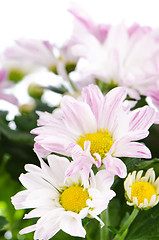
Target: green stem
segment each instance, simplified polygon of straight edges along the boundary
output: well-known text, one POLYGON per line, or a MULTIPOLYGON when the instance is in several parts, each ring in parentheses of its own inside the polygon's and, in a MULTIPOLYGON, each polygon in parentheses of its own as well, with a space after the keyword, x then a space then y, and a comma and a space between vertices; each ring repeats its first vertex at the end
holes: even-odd
POLYGON ((103 221, 105 225, 101 228, 100 229, 100 240, 109 240, 109 228, 108 230, 109 222, 109 218, 108 207, 107 209, 103 211, 100 215, 101 220, 103 221))
POLYGON ((134 209, 131 214, 129 218, 127 220, 123 225, 119 231, 119 232, 115 237, 113 240, 121 240, 125 239, 128 229, 131 224, 136 217, 139 211, 139 210, 138 208, 134 208, 134 209))
POLYGON ((75 93, 76 91, 77 93, 77 89, 73 83, 70 79, 69 77, 68 79, 71 86, 75 93))

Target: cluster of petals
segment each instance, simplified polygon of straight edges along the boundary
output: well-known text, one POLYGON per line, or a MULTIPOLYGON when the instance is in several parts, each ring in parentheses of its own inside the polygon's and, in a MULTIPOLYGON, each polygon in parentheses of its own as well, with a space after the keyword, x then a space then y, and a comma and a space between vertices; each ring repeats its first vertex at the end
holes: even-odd
MULTIPOLYGON (((51 113, 43 112, 38 112, 40 117, 38 121, 38 127, 32 130, 31 133, 36 134, 35 141, 35 150, 42 158, 53 152, 55 152, 67 156, 74 158, 73 159, 66 175, 69 176, 74 174, 80 170, 84 170, 87 177, 94 163, 98 168, 104 164, 105 168, 112 174, 123 178, 126 177, 127 171, 125 164, 118 158, 122 157, 151 158, 150 150, 143 144, 135 141, 140 140, 148 136, 149 133, 148 128, 154 123, 155 115, 155 110, 149 106, 145 106, 131 111, 129 108, 124 105, 127 92, 125 88, 121 87, 114 88, 104 96, 98 87, 98 86, 92 84, 82 89, 81 98, 77 99, 70 96, 65 96, 62 98, 60 108, 51 113), (88 133, 92 134, 104 129, 107 130, 111 135, 113 143, 108 152, 106 152, 104 158, 97 152, 90 152, 91 144, 89 140, 84 142, 84 149, 78 143, 78 139, 88 133)), ((99 139, 98 145, 103 146, 99 139)))
POLYGON ((92 34, 99 42, 103 43, 105 40, 107 36, 110 26, 111 25, 105 24, 102 23, 102 24, 94 22, 94 21, 80 6, 75 3, 72 2, 71 5, 70 9, 68 11, 75 17, 73 22, 74 26, 72 37, 75 43, 81 43, 83 42, 83 38, 81 36, 89 34, 92 34))
POLYGON ((15 41, 15 45, 10 47, 5 50, 3 58, 4 58, 4 65, 9 66, 9 70, 10 69, 15 67, 27 73, 37 70, 40 67, 44 67, 50 71, 52 71, 59 74, 60 75, 66 80, 65 64, 68 63, 74 63, 74 65, 77 61, 77 57, 73 56, 71 51, 72 43, 71 39, 66 42, 60 47, 55 46, 55 44, 51 44, 49 41, 45 41, 32 39, 27 39, 23 38, 15 41))
MULTIPOLYGON (((126 191, 127 204, 131 206, 134 206, 140 209, 147 209, 152 207, 159 203, 159 176, 155 181, 155 173, 152 167, 150 170, 149 168, 144 176, 143 177, 143 170, 141 170, 138 172, 134 171, 131 173, 129 173, 124 183, 125 193, 126 191), (150 195, 148 200, 147 197, 145 197, 143 202, 140 203, 138 200, 138 197, 132 196, 132 185, 136 183, 149 183, 150 188, 153 188, 154 190, 152 194, 150 190, 150 195)), ((142 198, 147 195, 148 196, 147 192, 149 191, 148 188, 146 193, 144 192, 144 188, 142 185, 142 188, 138 190, 139 196, 140 194, 142 198)))
POLYGON ((4 53, 5 57, 9 60, 15 60, 19 62, 31 62, 40 65, 50 67, 56 64, 55 55, 54 57, 53 50, 53 46, 47 41, 43 41, 32 39, 22 39, 24 38, 20 39, 15 41, 15 46, 12 46, 6 49, 4 53))
POLYGON ((159 34, 159 30, 153 30, 148 27, 143 27, 135 24, 128 28, 122 23, 115 26, 105 26, 105 34, 101 42, 101 33, 99 25, 94 25, 86 14, 77 10, 75 7, 69 10, 73 14, 78 25, 75 23, 75 32, 74 37, 77 43, 73 48, 74 49, 74 53, 81 57, 81 60, 78 62, 76 70, 72 76, 72 80, 74 80, 78 88, 88 85, 92 80, 92 84, 96 78, 104 82, 109 83, 112 81, 119 86, 123 86, 127 87, 129 91, 129 95, 133 98, 139 99, 139 94, 145 95, 148 88, 154 84, 159 76, 158 60, 159 58, 159 43, 158 38, 159 34), (82 34, 79 34, 81 30, 82 34))
POLYGON ((4 100, 12 104, 17 105, 18 105, 18 101, 16 97, 11 94, 10 94, 7 92, 9 88, 10 89, 12 85, 12 83, 7 80, 7 77, 8 73, 5 69, 1 69, 0 72, 0 99, 3 100, 4 100))
POLYGON ((34 239, 47 240, 51 238, 61 229, 65 232, 73 236, 85 237, 86 233, 81 220, 86 217, 96 218, 101 224, 103 227, 103 223, 98 216, 104 209, 106 209, 109 202, 115 195, 114 191, 110 190, 110 188, 114 181, 113 176, 104 170, 99 171, 95 176, 92 171, 89 179, 83 178, 83 173, 79 172, 75 175, 65 179, 65 172, 70 164, 69 160, 67 158, 50 155, 48 159, 49 166, 40 158, 41 167, 36 166, 28 163, 25 167, 27 173, 20 175, 20 180, 26 189, 18 193, 12 197, 12 202, 16 209, 24 209, 33 208, 30 212, 24 216, 24 219, 35 218, 39 218, 36 223, 20 231, 20 235, 34 231, 34 239), (88 191, 89 197, 86 202, 86 206, 78 213, 64 209, 60 202, 60 195, 63 190, 70 187, 75 184, 81 186, 88 191))

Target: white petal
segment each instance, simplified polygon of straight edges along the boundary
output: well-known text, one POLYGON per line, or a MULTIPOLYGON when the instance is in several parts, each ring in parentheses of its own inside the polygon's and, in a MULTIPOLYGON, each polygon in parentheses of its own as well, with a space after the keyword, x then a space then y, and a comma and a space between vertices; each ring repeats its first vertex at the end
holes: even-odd
POLYGON ((151 153, 149 149, 143 144, 136 142, 131 142, 127 141, 129 142, 125 142, 125 144, 123 144, 119 143, 118 148, 115 152, 115 156, 120 157, 128 157, 145 158, 151 158, 151 153))
POLYGON ((137 197, 133 197, 133 204, 137 206, 138 206, 138 202, 137 197))
POLYGON ((15 209, 21 209, 28 208, 30 207, 25 205, 25 201, 29 193, 29 192, 28 190, 24 190, 20 192, 19 192, 14 196, 11 198, 12 202, 13 206, 14 204, 15 209))
POLYGON ((148 207, 149 203, 148 205, 148 199, 144 198, 144 202, 143 207, 144 208, 148 207))
POLYGON ((112 90, 106 95, 104 100, 101 106, 99 115, 99 119, 98 128, 104 129, 102 128, 108 129, 112 134, 116 128, 118 124, 118 113, 121 111, 123 111, 121 105, 126 96, 126 91, 124 88, 118 87, 112 90))
POLYGON ((85 237, 86 233, 86 232, 83 226, 82 227, 81 219, 75 218, 77 217, 69 216, 69 214, 67 214, 67 215, 63 217, 62 221, 60 223, 60 228, 65 232, 72 236, 85 237))
POLYGON ((50 188, 51 186, 48 182, 43 179, 42 176, 35 175, 31 173, 27 173, 25 174, 21 174, 19 178, 24 187, 31 190, 45 188, 50 188))
POLYGON ((27 227, 23 229, 18 233, 22 234, 20 235, 25 234, 36 230, 36 225, 37 224, 33 225, 27 227))
POLYGON ((151 169, 148 169, 145 175, 146 179, 147 178, 150 183, 153 183, 155 179, 155 173, 153 169, 154 168, 149 168, 151 169))
POLYGON ((154 195, 152 195, 149 205, 150 206, 154 206, 155 202, 157 197, 155 193, 154 195))
POLYGON ((87 102, 87 105, 88 103, 92 111, 95 116, 97 121, 98 121, 99 110, 101 105, 101 101, 102 102, 104 98, 103 95, 100 90, 98 86, 92 84, 88 86, 84 88, 83 87, 82 94, 83 101, 87 102))
POLYGON ((51 211, 47 214, 42 217, 37 221, 37 225, 35 234, 34 235, 34 239, 47 240, 54 236, 60 229, 60 222, 63 216, 63 212, 65 212, 60 210, 61 209, 57 209, 53 211, 51 211))
POLYGON ((64 185, 65 173, 70 164, 70 162, 67 158, 63 157, 61 157, 54 155, 49 155, 48 157, 48 161, 50 166, 51 174, 53 178, 56 183, 55 187, 60 186, 64 185))
POLYGON ((143 170, 140 170, 136 175, 136 179, 135 180, 136 182, 140 181, 140 179, 143 173, 143 170))
POLYGON ((95 116, 93 114, 88 104, 78 101, 73 98, 68 96, 64 96, 61 103, 61 106, 63 110, 64 114, 64 121, 67 128, 71 130, 70 131, 74 132, 79 135, 79 136, 89 132, 91 133, 96 131, 97 127, 95 116))
POLYGON ((106 189, 111 187, 114 181, 114 175, 112 174, 106 170, 101 170, 95 175, 96 187, 96 188, 100 190, 101 191, 105 191, 106 189))
POLYGON ((152 108, 148 106, 143 106, 145 107, 139 108, 131 112, 130 113, 130 130, 133 131, 138 130, 136 129, 141 129, 146 130, 154 123, 155 115, 155 110, 152 108))
POLYGON ((117 175, 122 178, 125 178, 127 174, 127 169, 125 165, 120 159, 113 157, 109 154, 107 154, 107 155, 103 160, 103 162, 107 171, 109 171, 111 174, 116 175, 117 175))

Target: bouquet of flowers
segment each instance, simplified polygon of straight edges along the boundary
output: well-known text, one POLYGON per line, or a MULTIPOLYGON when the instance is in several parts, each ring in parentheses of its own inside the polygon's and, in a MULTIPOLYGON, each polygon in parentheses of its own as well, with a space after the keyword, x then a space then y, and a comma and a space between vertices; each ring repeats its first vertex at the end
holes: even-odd
POLYGON ((72 5, 69 11, 74 17, 74 27, 70 38, 60 46, 45 40, 25 39, 16 40, 14 45, 7 48, 1 55, 0 86, 0 98, 19 107, 19 114, 8 120, 8 111, 0 111, 0 184, 1 188, 0 211, 0 236, 4 239, 34 239, 45 240, 52 239, 59 240, 63 239, 112 240, 136 240, 159 239, 159 210, 158 206, 159 198, 159 150, 158 146, 159 122, 159 30, 137 24, 128 27, 123 23, 116 26, 112 26, 104 23, 95 23, 91 17, 76 5, 72 5), (58 86, 52 81, 51 87, 44 84, 31 83, 28 87, 28 93, 33 102, 20 105, 12 89, 38 72, 42 69, 54 79, 59 80, 58 86), (60 96, 60 104, 54 104, 54 96, 49 93, 60 96), (51 104, 46 101, 44 97, 48 95, 51 104))

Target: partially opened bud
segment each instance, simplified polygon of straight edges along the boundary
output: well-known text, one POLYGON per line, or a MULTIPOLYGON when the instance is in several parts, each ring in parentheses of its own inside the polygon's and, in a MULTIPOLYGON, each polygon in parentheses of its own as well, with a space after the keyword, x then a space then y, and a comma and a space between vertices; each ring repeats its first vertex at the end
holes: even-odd
POLYGON ((124 183, 124 187, 126 192, 127 204, 131 206, 136 206, 137 208, 144 209, 148 209, 156 205, 159 201, 159 177, 158 177, 155 182, 155 173, 152 167, 149 169, 148 169, 145 175, 146 176, 142 176, 143 172, 143 170, 139 171, 138 173, 135 171, 134 170, 131 174, 130 172, 124 183))

